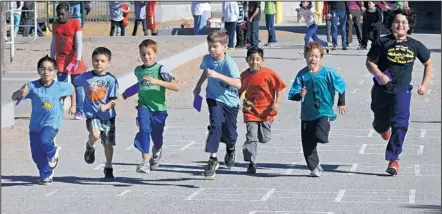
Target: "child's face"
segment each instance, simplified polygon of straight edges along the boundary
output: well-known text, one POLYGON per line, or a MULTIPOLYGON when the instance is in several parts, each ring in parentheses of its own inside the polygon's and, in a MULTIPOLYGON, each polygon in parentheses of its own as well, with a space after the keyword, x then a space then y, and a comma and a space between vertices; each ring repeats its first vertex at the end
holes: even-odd
POLYGON ((151 47, 144 47, 144 46, 139 49, 140 53, 140 57, 143 63, 143 65, 148 66, 153 65, 156 61, 157 56, 157 52, 151 47))
POLYGON ((375 6, 374 2, 370 1, 369 3, 368 1, 368 7, 371 9, 375 8, 375 6))
POLYGON ((59 9, 61 10, 57 10, 57 18, 60 23, 66 23, 68 19, 68 14, 66 10, 64 9, 59 9))
POLYGON ((309 2, 307 1, 302 1, 301 4, 302 2, 302 6, 303 8, 307 8, 309 4, 309 2))
POLYGON ((208 42, 208 48, 209 52, 214 59, 221 59, 223 57, 227 46, 222 44, 219 42, 208 42))
POLYGON ((105 54, 97 54, 93 56, 92 62, 95 73, 100 74, 104 74, 107 70, 109 67, 111 63, 108 58, 105 54))
POLYGON ((264 60, 258 53, 254 53, 247 57, 247 62, 251 70, 256 71, 260 69, 262 64, 264 60))
POLYGON ((55 75, 56 71, 52 62, 48 61, 43 61, 43 62, 38 69, 38 72, 40 76, 40 79, 44 82, 49 82, 53 80, 55 75))
POLYGON ((321 57, 321 53, 319 49, 315 48, 314 48, 307 53, 306 58, 307 65, 311 71, 312 70, 313 70, 319 66, 322 58, 321 57))
POLYGON ((393 34, 397 35, 398 36, 406 36, 409 29, 409 23, 406 16, 405 16, 401 14, 397 14, 394 19, 392 24, 392 28, 393 34))

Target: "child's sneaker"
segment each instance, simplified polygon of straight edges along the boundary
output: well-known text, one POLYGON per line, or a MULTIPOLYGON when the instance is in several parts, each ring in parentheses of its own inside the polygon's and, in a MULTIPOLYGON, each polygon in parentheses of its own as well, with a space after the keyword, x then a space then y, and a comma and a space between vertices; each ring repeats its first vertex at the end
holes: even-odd
POLYGON ((311 171, 310 176, 313 177, 320 177, 321 173, 323 172, 323 168, 319 165, 318 165, 315 170, 311 171))
POLYGON ((52 170, 52 172, 50 176, 46 178, 40 180, 40 184, 43 185, 51 185, 53 182, 54 170, 52 170))
POLYGON ((74 118, 76 120, 82 120, 83 118, 83 114, 79 112, 76 112, 74 118))
POLYGON ((152 156, 149 161, 150 165, 150 170, 156 170, 159 166, 162 154, 162 148, 161 148, 158 150, 157 151, 155 147, 152 148, 152 154, 153 152, 152 156))
POLYGON ((256 166, 257 165, 253 162, 250 162, 249 167, 247 169, 247 173, 251 174, 255 174, 257 169, 256 166))
POLYGON ((50 159, 48 159, 48 163, 50 168, 53 169, 57 167, 59 158, 59 152, 61 148, 61 146, 60 146, 56 144, 55 143, 55 148, 56 150, 54 156, 50 159))
POLYGON ((84 159, 86 163, 90 164, 94 163, 95 159, 95 148, 90 146, 88 142, 86 144, 86 150, 84 154, 84 159))
POLYGON ((114 175, 113 174, 113 168, 111 167, 105 167, 103 171, 104 171, 105 179, 115 179, 114 175))
POLYGON ((390 139, 391 135, 391 130, 389 130, 380 134, 382 138, 386 141, 388 141, 390 139))
POLYGON ((226 154, 224 160, 226 167, 230 169, 234 164, 235 162, 235 149, 234 147, 230 149, 227 146, 226 149, 226 154))
POLYGON ((203 174, 205 177, 211 179, 215 177, 216 173, 216 171, 219 167, 219 162, 217 158, 210 157, 210 158, 203 174))
POLYGON ((386 170, 386 172, 390 174, 391 175, 397 175, 399 171, 399 162, 396 160, 392 161, 390 161, 386 170))
POLYGON ((150 172, 150 168, 149 163, 147 160, 143 160, 140 165, 137 166, 136 172, 141 173, 148 173, 150 172))

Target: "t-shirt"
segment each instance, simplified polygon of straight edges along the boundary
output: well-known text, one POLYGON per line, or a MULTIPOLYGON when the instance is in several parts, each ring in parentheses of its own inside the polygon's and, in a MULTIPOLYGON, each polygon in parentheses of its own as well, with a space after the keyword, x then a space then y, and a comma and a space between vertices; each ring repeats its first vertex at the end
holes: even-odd
MULTIPOLYGON (((407 41, 401 42, 397 42, 393 35, 388 35, 382 37, 373 43, 367 55, 368 58, 374 61, 377 61, 378 68, 383 72, 387 70, 391 75, 391 82, 383 86, 386 92, 393 93, 403 91, 407 89, 412 79, 412 72, 415 59, 418 58, 422 64, 426 62, 430 59, 430 51, 420 42, 410 37, 407 37, 407 41)), ((378 85, 375 80, 375 85, 378 85)))
POLYGON ((318 72, 314 74, 310 72, 308 66, 299 71, 293 83, 288 96, 289 100, 293 100, 294 95, 301 93, 302 88, 306 87, 307 92, 301 105, 301 120, 306 121, 314 120, 320 117, 329 117, 331 122, 337 118, 333 108, 335 92, 336 91, 340 94, 344 93, 346 88, 346 84, 344 80, 333 68, 323 67, 318 72))
POLYGON ((330 1, 328 2, 330 5, 330 10, 333 11, 331 10, 342 11, 348 11, 346 10, 346 6, 347 6, 345 1, 330 1))
POLYGON ((29 130, 32 132, 40 132, 43 127, 49 126, 53 127, 57 129, 60 127, 63 116, 63 106, 61 103, 60 98, 72 95, 73 91, 73 87, 71 83, 65 82, 53 81, 51 85, 47 86, 43 86, 39 80, 35 80, 26 84, 29 89, 29 93, 22 99, 30 99, 31 101, 32 110, 30 119, 29 130))
POLYGON ((266 14, 276 14, 276 2, 274 1, 265 1, 265 5, 264 12, 266 14))
POLYGON ((115 1, 111 1, 108 3, 109 5, 110 19, 114 21, 122 21, 124 17, 123 16, 123 2, 115 1))
POLYGON ((175 78, 172 72, 163 66, 157 63, 156 63, 148 67, 141 66, 137 66, 134 71, 139 83, 140 90, 138 94, 139 99, 138 102, 141 106, 148 108, 152 111, 167 111, 166 103, 165 98, 166 100, 166 89, 158 85, 151 84, 143 80, 144 77, 149 76, 156 79, 160 79, 167 82, 171 82, 175 78))
MULTIPOLYGON (((208 78, 208 81, 206 91, 206 98, 213 99, 226 105, 230 107, 239 107, 239 102, 238 89, 227 84, 220 80, 212 78, 208 78)), ((227 54, 225 54, 224 59, 215 61, 210 54, 204 56, 201 64, 200 65, 200 70, 209 69, 214 70, 219 73, 231 78, 240 78, 239 70, 233 58, 227 54)))
POLYGON ((147 2, 145 1, 134 1, 134 10, 135 18, 138 19, 146 19, 146 8, 147 2))
POLYGON ((302 16, 303 16, 304 19, 306 23, 307 27, 309 27, 311 25, 315 24, 315 16, 314 12, 308 9, 303 9, 305 8, 300 7, 298 11, 298 14, 302 16))
POLYGON ((252 72, 248 69, 241 74, 241 83, 242 87, 239 92, 241 95, 245 90, 247 100, 253 103, 253 108, 250 110, 243 108, 244 122, 259 121, 272 121, 276 113, 271 107, 275 100, 275 96, 276 92, 283 90, 286 86, 277 74, 272 70, 263 66, 258 72, 252 72))
POLYGON ((111 101, 109 100, 117 99, 118 95, 118 82, 116 78, 111 74, 107 73, 103 75, 97 75, 92 71, 88 71, 79 76, 75 81, 75 85, 84 89, 85 95, 83 110, 87 118, 98 118, 102 120, 107 120, 116 117, 116 112, 114 108, 115 107, 111 108, 104 112, 102 112, 98 106, 106 104, 111 101))
POLYGON ((66 23, 61 24, 56 22, 53 25, 53 30, 56 40, 56 54, 59 55, 72 55, 76 54, 74 43, 75 39, 75 33, 81 31, 82 31, 80 22, 76 19, 71 19, 66 23))
POLYGON ((256 9, 257 7, 258 9, 258 14, 254 17, 252 21, 260 21, 261 11, 261 2, 259 1, 251 1, 249 2, 248 3, 248 17, 251 17, 254 13, 256 9))

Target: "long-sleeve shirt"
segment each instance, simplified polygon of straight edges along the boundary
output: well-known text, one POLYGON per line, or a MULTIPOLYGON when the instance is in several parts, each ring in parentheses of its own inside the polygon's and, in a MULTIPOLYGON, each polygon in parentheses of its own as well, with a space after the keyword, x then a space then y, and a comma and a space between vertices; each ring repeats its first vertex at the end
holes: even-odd
POLYGON ((238 3, 236 2, 223 2, 222 4, 222 8, 223 18, 224 22, 236 22, 238 21, 239 11, 238 3))

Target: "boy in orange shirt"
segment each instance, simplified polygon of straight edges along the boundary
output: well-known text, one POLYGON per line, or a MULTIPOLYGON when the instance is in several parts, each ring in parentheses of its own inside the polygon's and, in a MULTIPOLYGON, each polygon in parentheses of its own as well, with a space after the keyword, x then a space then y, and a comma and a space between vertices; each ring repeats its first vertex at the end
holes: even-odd
POLYGON ((243 101, 243 114, 247 129, 246 140, 243 147, 243 151, 244 161, 250 162, 247 173, 253 174, 256 173, 256 166, 255 162, 257 153, 257 142, 265 143, 271 140, 271 125, 275 116, 276 116, 281 102, 282 91, 286 86, 277 74, 272 70, 262 66, 264 59, 263 49, 252 47, 247 52, 247 58, 246 58, 249 68, 241 74, 241 88, 239 92, 243 101))

